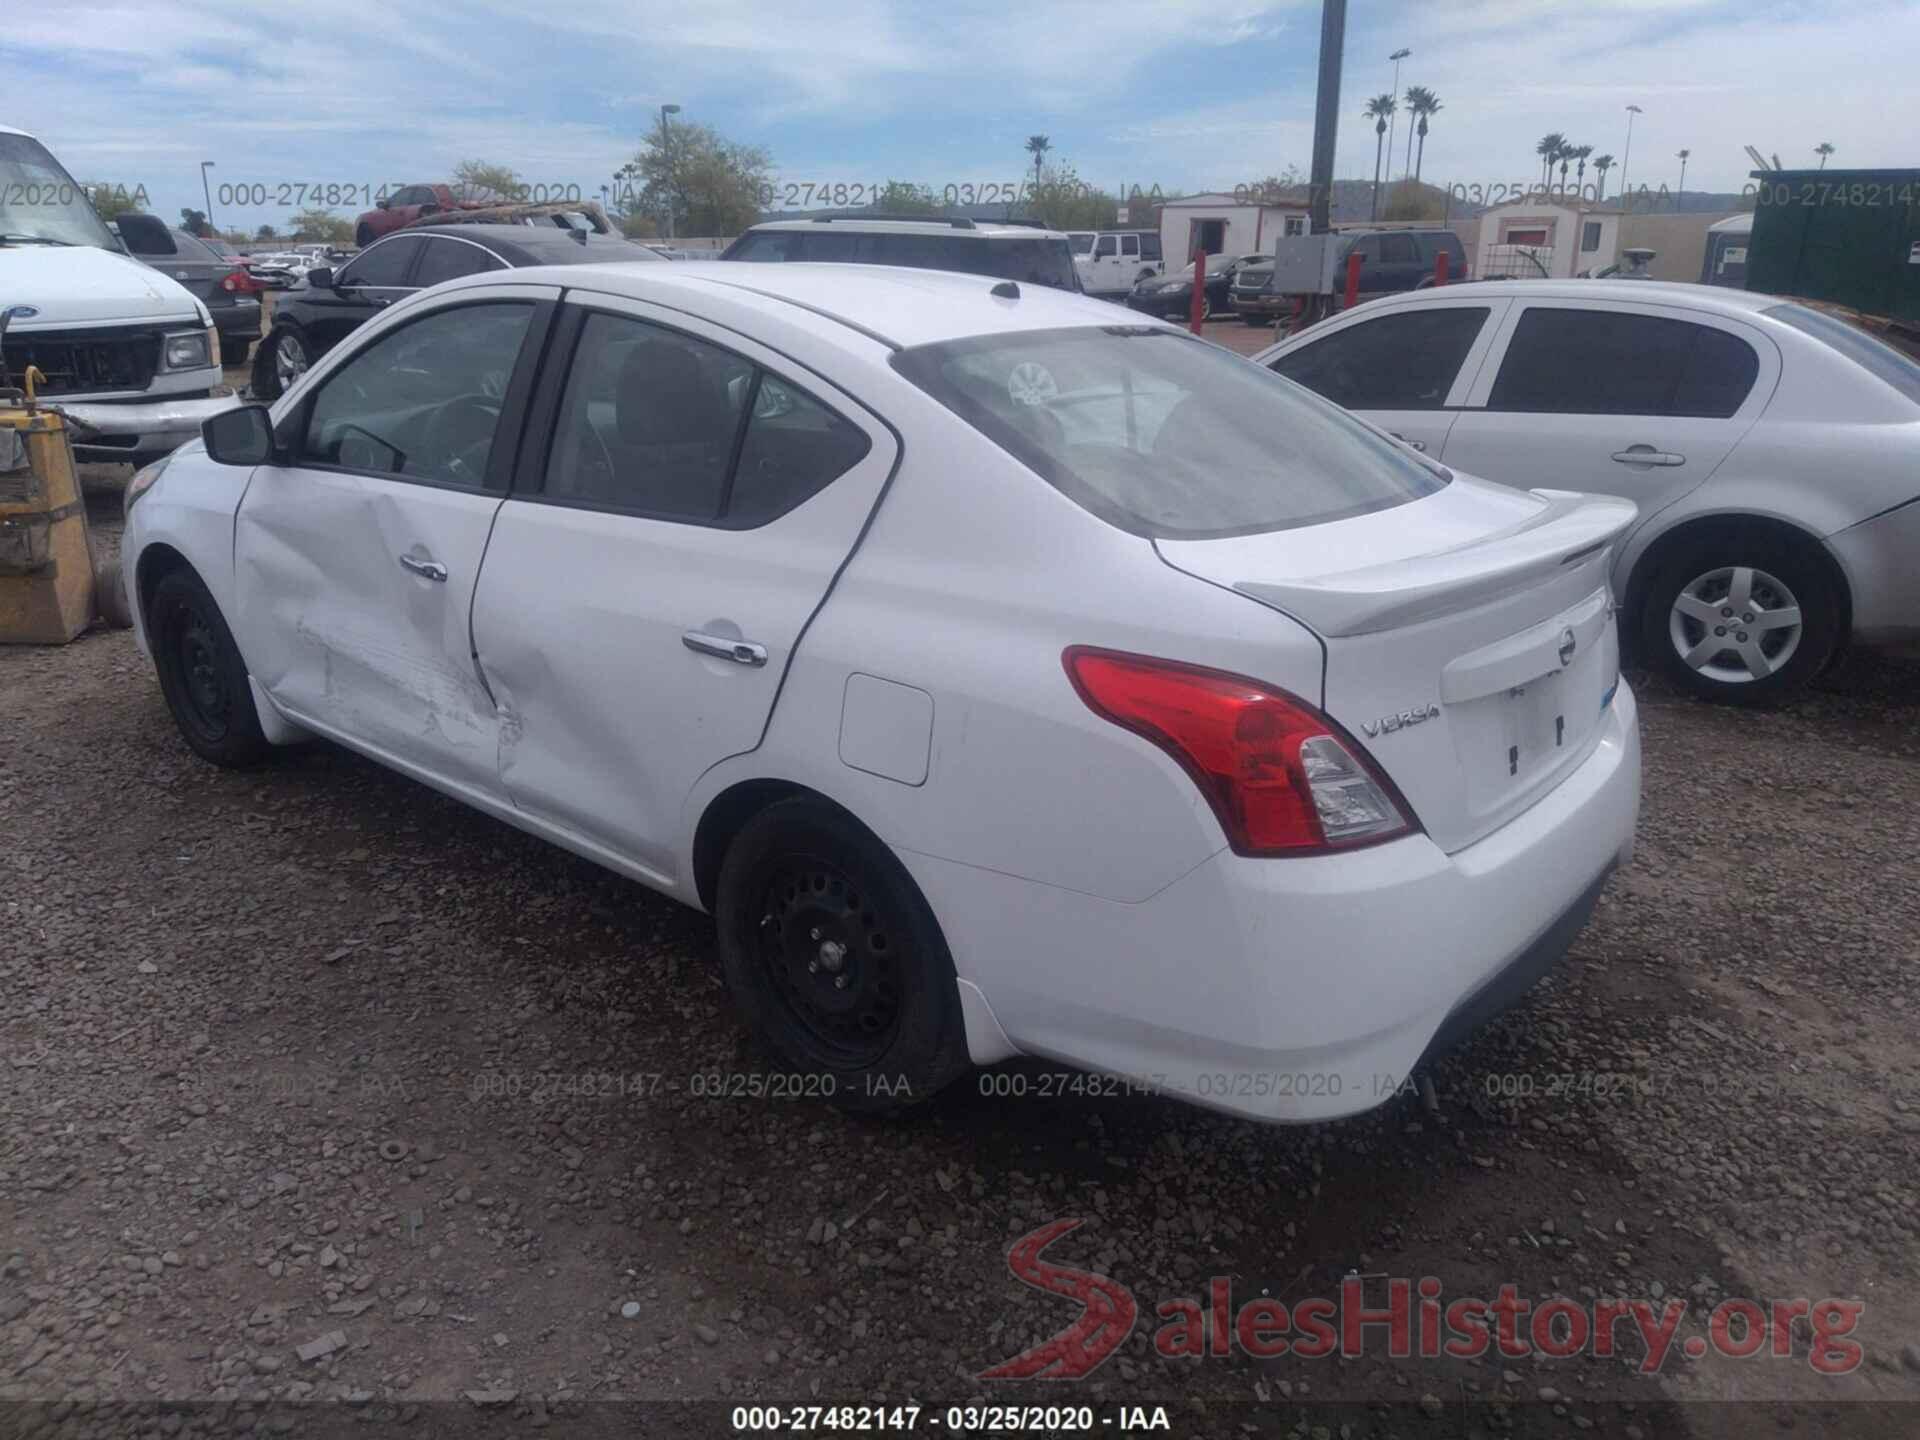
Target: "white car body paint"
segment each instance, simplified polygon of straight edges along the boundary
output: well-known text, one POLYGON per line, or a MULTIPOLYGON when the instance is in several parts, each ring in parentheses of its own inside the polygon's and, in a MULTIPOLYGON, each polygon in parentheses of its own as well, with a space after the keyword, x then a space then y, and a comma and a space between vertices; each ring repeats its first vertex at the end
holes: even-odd
POLYGON ((1099 520, 891 368, 894 344, 1113 322, 1110 306, 1037 287, 997 300, 981 278, 867 267, 684 265, 524 270, 454 282, 398 304, 327 355, 275 408, 278 420, 388 327, 476 292, 564 286, 594 304, 660 318, 748 357, 864 428, 875 448, 840 479, 759 531, 690 527, 495 496, 466 511, 358 490, 294 499, 268 465, 248 476, 187 447, 131 511, 123 552, 131 589, 153 547, 165 543, 193 564, 236 629, 256 690, 295 722, 690 904, 704 905, 694 871, 695 836, 712 803, 738 785, 771 780, 809 788, 849 811, 898 856, 925 895, 953 953, 970 1055, 982 1064, 1021 1052, 1142 1078, 1195 1102, 1262 1118, 1309 1121, 1376 1106, 1479 990, 1519 961, 1552 960, 1611 868, 1630 856, 1640 787, 1636 706, 1593 619, 1627 506, 1513 492, 1458 478, 1427 497, 1351 520, 1219 541, 1158 542, 1099 520), (1061 653, 1075 644, 1161 657, 1254 677, 1328 711, 1350 732, 1433 699, 1442 716, 1382 733, 1361 747, 1410 801, 1422 831, 1352 852, 1274 860, 1234 854, 1213 810, 1180 762, 1092 711, 1067 680, 1061 653), (353 557, 311 558, 325 506, 380 568, 420 540, 465 556, 490 505, 468 637, 459 635, 452 578, 428 601, 353 557), (769 653, 765 666, 738 665, 686 649, 683 632, 730 623, 769 653), (1487 745, 1566 716, 1564 743, 1510 775, 1487 745), (1421 592, 1425 618, 1410 626, 1392 589, 1396 565, 1421 592), (1490 692, 1530 686, 1537 698, 1502 710, 1490 692))

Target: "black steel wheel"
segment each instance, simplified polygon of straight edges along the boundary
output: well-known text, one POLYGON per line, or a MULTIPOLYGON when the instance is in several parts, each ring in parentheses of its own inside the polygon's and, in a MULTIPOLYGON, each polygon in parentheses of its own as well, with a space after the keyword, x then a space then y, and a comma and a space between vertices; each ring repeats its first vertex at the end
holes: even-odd
POLYGON ((260 762, 270 751, 259 724, 245 665, 214 600, 198 577, 188 570, 176 570, 161 578, 147 610, 148 640, 164 696, 184 740, 201 757, 224 767, 243 768, 260 762))
POLYGON ((808 1079, 809 1091, 855 1111, 890 1112, 924 1101, 968 1067, 953 965, 931 911, 899 861, 846 813, 816 798, 797 798, 777 803, 746 824, 727 852, 719 880, 716 909, 722 962, 730 989, 743 1014, 784 1064, 808 1079))

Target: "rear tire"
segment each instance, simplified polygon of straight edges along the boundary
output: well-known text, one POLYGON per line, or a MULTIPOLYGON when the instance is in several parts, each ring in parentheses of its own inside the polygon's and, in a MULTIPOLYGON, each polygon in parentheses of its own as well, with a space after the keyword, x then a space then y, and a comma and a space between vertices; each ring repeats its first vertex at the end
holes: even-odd
POLYGON ((163 694, 184 740, 198 756, 224 768, 249 768, 262 762, 272 751, 262 732, 249 683, 247 667, 211 594, 193 571, 178 568, 160 579, 147 608, 147 635, 163 694))
POLYGON ((1764 530, 1730 528, 1685 543, 1663 558, 1645 590, 1639 621, 1640 657, 1688 692, 1713 701, 1747 704, 1772 704, 1800 690, 1826 667, 1839 641, 1843 596, 1809 542, 1796 543, 1764 530))
POLYGON ((723 971, 737 1007, 778 1058, 805 1080, 804 1090, 854 1113, 891 1114, 925 1102, 969 1067, 952 957, 925 900, 897 857, 843 812, 814 797, 779 801, 749 821, 729 847, 720 872, 715 909, 723 971))

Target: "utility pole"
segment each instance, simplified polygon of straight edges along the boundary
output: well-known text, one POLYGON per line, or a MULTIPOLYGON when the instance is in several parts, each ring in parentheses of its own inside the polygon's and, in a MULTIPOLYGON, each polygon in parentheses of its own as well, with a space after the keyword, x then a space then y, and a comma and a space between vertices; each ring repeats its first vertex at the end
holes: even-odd
POLYGON ((1315 118, 1310 180, 1310 233, 1326 233, 1330 228, 1330 206, 1338 128, 1340 85, 1347 0, 1323 0, 1315 118))

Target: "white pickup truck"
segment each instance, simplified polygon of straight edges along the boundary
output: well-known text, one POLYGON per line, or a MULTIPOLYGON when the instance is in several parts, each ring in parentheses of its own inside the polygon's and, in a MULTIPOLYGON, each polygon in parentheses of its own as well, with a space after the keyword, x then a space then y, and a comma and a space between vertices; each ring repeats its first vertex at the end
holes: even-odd
MULTIPOLYGON (((212 319, 205 305, 176 282, 131 258, 94 209, 86 193, 37 138, 0 124, 0 387, 24 388, 28 365, 41 372, 37 394, 72 421, 78 458, 85 461, 128 461, 140 466, 198 435, 203 419, 239 402, 223 385, 212 319)), ((165 225, 149 215, 121 217, 122 234, 129 224, 165 225)))

